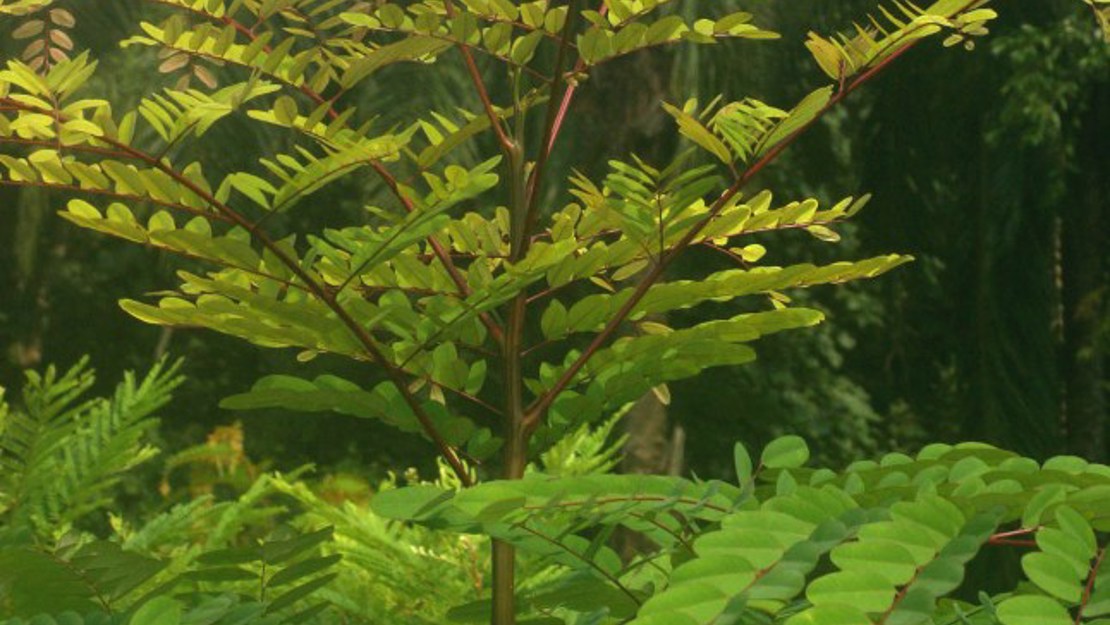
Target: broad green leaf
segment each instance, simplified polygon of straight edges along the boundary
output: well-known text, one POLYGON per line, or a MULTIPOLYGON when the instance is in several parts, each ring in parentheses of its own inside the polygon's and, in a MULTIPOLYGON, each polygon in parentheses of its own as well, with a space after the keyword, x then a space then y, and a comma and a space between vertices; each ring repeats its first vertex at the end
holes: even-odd
POLYGON ((1089 549, 1082 540, 1069 533, 1054 527, 1043 527, 1036 532, 1036 543, 1042 551, 1062 558, 1071 565, 1077 577, 1085 575, 1089 568, 1091 560, 1094 556, 1094 551, 1089 549))
POLYGON ((842 604, 828 604, 815 606, 793 616, 786 621, 784 625, 872 625, 872 622, 865 613, 855 606, 842 604))
POLYGON ((168 596, 159 596, 152 599, 137 610, 129 621, 130 625, 180 625, 182 617, 182 606, 180 602, 168 596))
POLYGON ((1063 557, 1048 553, 1037 552, 1024 555, 1021 560, 1022 568, 1029 579, 1046 592, 1065 601, 1074 602, 1078 601, 1082 593, 1082 577, 1077 575, 1074 568, 1063 557))
POLYGON ((885 578, 891 586, 906 584, 915 575, 918 565, 912 554, 896 542, 888 540, 868 541, 847 543, 836 548, 829 554, 833 563, 843 570, 870 571, 878 574, 885 578))
POLYGON ((1020 595, 1005 600, 997 606, 997 616, 1002 625, 1072 625, 1072 620, 1067 610, 1057 602, 1047 597, 1034 595, 1020 595))
POLYGON ((772 469, 779 469, 798 468, 804 465, 809 458, 810 453, 807 445, 801 437, 791 435, 778 438, 767 445, 761 455, 760 462, 764 467, 772 469))
POLYGON ((447 502, 453 497, 453 493, 444 489, 428 485, 421 485, 380 491, 371 500, 371 507, 375 513, 387 518, 402 520, 419 520, 425 518, 447 502))
POLYGON ((1088 521, 1071 507, 1067 506, 1061 506, 1055 509, 1055 520, 1062 530, 1071 536, 1081 541, 1092 558, 1097 547, 1096 537, 1088 521))
POLYGON ((876 572, 868 571, 842 571, 829 574, 812 581, 806 590, 806 596, 814 605, 840 605, 851 606, 863 612, 883 612, 890 606, 896 594, 896 588, 889 583, 885 577, 876 572))

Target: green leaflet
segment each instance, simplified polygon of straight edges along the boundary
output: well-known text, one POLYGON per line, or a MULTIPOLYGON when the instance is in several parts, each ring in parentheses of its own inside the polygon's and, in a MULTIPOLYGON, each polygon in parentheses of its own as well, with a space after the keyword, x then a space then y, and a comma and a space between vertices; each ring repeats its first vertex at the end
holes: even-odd
POLYGON ((182 605, 168 596, 161 596, 153 599, 136 611, 131 620, 137 625, 140 623, 154 625, 180 625, 182 614, 182 605))
MULTIPOLYGON (((268 408, 279 408, 302 412, 330 411, 355 417, 378 419, 405 432, 422 433, 422 428, 409 407, 391 384, 383 383, 368 391, 344 379, 330 375, 322 375, 311 381, 291 376, 275 375, 260 379, 249 392, 231 396, 221 401, 221 407, 233 410, 254 410, 268 408)), ((469 450, 479 457, 484 457, 496 450, 498 443, 496 439, 491 439, 489 431, 477 429, 471 420, 453 414, 439 403, 425 400, 422 407, 430 416, 441 433, 447 440, 460 445, 470 443, 469 450)))
POLYGON ((788 436, 777 439, 765 447, 760 459, 761 466, 772 469, 796 468, 805 464, 809 457, 809 450, 804 440, 796 436, 788 436))
MULTIPOLYGON (((631 316, 635 320, 650 314, 655 314, 690 308, 708 301, 724 301, 742 296, 875 277, 911 260, 907 256, 892 255, 870 259, 856 263, 835 263, 827 266, 799 265, 784 268, 772 267, 759 267, 749 270, 727 270, 708 276, 704 281, 679 281, 656 283, 636 306, 631 316)), ((548 338, 561 338, 571 333, 594 331, 625 302, 632 292, 631 287, 614 294, 597 294, 582 298, 568 308, 564 328, 552 325, 548 338)))
POLYGON ((1073 622, 1066 609, 1058 603, 1046 597, 1030 595, 1024 595, 1011 598, 1004 601, 998 606, 998 617, 1003 625, 1066 625, 1073 622))
POLYGON ((732 155, 725 143, 706 128, 692 116, 674 106, 664 103, 663 107, 666 112, 676 119, 681 133, 696 144, 716 157, 724 163, 729 163, 734 160, 732 155))
POLYGON ((833 94, 833 87, 826 87, 812 92, 805 97, 780 121, 760 139, 759 145, 754 151, 759 155, 765 154, 780 143, 806 127, 824 112, 833 94))
POLYGON ((433 57, 451 46, 451 42, 431 37, 413 36, 394 43, 385 45, 362 57, 345 70, 339 81, 345 88, 349 88, 366 78, 382 67, 395 63, 421 60, 429 56, 433 57))
POLYGON ((604 523, 623 523, 630 514, 662 515, 671 511, 703 519, 719 519, 733 507, 739 494, 735 488, 718 482, 700 483, 659 476, 635 475, 595 475, 558 479, 536 475, 521 481, 493 481, 453 494, 446 490, 434 491, 426 487, 386 491, 376 496, 373 506, 376 511, 388 517, 434 523, 450 514, 462 515, 470 523, 517 523, 527 519, 566 515, 604 523))

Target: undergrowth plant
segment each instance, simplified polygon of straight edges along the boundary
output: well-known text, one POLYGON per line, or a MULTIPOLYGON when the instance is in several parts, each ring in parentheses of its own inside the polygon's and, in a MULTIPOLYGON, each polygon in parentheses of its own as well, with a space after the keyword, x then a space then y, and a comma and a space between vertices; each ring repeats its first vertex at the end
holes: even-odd
POLYGON ((52 366, 43 373, 28 372, 18 405, 0 402, 0 587, 0 622, 6 625, 72 623, 163 625, 178 623, 306 623, 331 603, 312 600, 312 594, 338 577, 333 569, 343 554, 319 552, 335 533, 333 526, 306 519, 298 527, 272 522, 285 509, 266 504, 266 497, 278 493, 276 482, 292 488, 291 482, 268 476, 255 482, 237 501, 218 502, 202 496, 154 515, 132 528, 122 518, 120 484, 159 453, 148 436, 158 423, 153 413, 169 401, 172 390, 182 382, 177 365, 158 364, 141 378, 128 373, 110 398, 88 398, 94 375, 84 361, 62 373, 52 366))
MULTIPOLYGON (((460 491, 424 486, 380 493, 372 505, 381 514, 451 531, 489 535, 559 565, 561 573, 519 593, 520 613, 538 623, 631 623, 637 625, 771 624, 802 625, 1105 625, 1110 622, 1110 468, 1072 456, 1058 456, 1042 463, 985 444, 929 445, 913 457, 899 453, 857 462, 840 471, 806 466, 810 451, 799 437, 788 436, 769 443, 755 461, 742 444, 735 447, 736 481, 691 481, 669 476, 599 475, 580 477, 530 476, 518 481, 494 481, 460 491), (617 528, 639 532, 657 549, 623 560, 606 542, 617 528), (987 583, 971 574, 973 563, 988 567, 987 583), (1020 556, 1019 567, 1005 566, 1020 556)), ((450 613, 455 622, 481 622, 488 617, 488 603, 475 601, 450 613)))
MULTIPOLYGON (((812 33, 805 43, 829 81, 785 110, 751 98, 662 104, 691 146, 672 162, 612 161, 606 174, 574 172, 563 186, 550 163, 575 99, 596 67, 649 48, 777 38, 747 12, 724 14, 701 2, 697 18, 683 19, 666 0, 610 0, 600 3, 492 0, 376 2, 349 0, 160 0, 123 46, 157 50, 160 72, 178 75, 177 87, 149 92, 130 110, 83 89, 98 67, 67 35, 74 19, 51 0, 8 0, 0 4, 18 38, 46 36, 0 73, 0 136, 4 186, 43 187, 74 196, 60 215, 79 225, 194 261, 173 290, 121 303, 125 311, 150 324, 209 328, 269 348, 295 348, 303 361, 327 353, 371 364, 363 378, 271 376, 222 403, 228 409, 279 407, 376 419, 428 438, 465 488, 486 477, 520 480, 530 459, 576 430, 650 391, 666 397, 666 385, 712 367, 747 363, 756 356, 750 344, 764 335, 820 323, 821 312, 792 305, 786 290, 874 277, 911 259, 897 254, 821 266, 769 264, 755 234, 794 229, 834 242, 836 225, 860 211, 868 197, 849 197, 827 206, 811 198, 784 201, 750 187, 754 179, 815 123, 923 40, 939 34, 946 45, 971 44, 995 15, 984 0, 940 0, 924 8, 897 1, 849 32, 827 37, 812 33), (357 110, 386 73, 435 71, 439 63, 461 63, 472 89, 454 109, 433 111, 357 110), (223 171, 194 157, 193 147, 216 140, 230 117, 286 136, 288 148, 262 155, 250 170, 223 171), (353 178, 388 192, 354 216, 315 204, 326 187, 353 178), (671 311, 731 302, 744 297, 757 309, 686 327, 670 327, 659 317, 671 311), (680 275, 676 261, 692 248, 714 250, 731 266, 704 274, 680 275), (292 211, 313 211, 332 227, 277 235, 292 211), (381 113, 409 118, 390 126, 378 120, 381 113)), ((493 534, 491 620, 497 625, 517 622, 515 556, 524 528, 493 534)), ((678 481, 658 484, 670 499, 678 481)))
MULTIPOLYGON (((13 405, 0 401, 0 578, 0 625, 99 623, 162 625, 173 623, 259 623, 411 625, 441 623, 452 607, 481 597, 489 551, 488 538, 436 531, 391 520, 369 512, 367 493, 416 484, 451 490, 460 485, 445 462, 432 482, 410 472, 371 487, 365 479, 341 474, 316 479, 307 468, 287 473, 261 472, 243 450, 243 431, 235 425, 217 427, 205 442, 162 458, 150 441, 157 438, 155 411, 169 401, 171 391, 182 382, 177 366, 156 365, 145 377, 127 374, 110 398, 87 398, 94 374, 84 361, 66 371, 30 372, 13 405), (161 490, 136 506, 126 504, 128 491, 147 489, 157 474, 143 468, 160 464, 165 477, 161 490)), ((582 428, 544 454, 536 468, 552 475, 581 476, 611 469, 621 441, 610 437, 615 418, 596 428, 582 428)), ((546 580, 552 573, 540 559, 525 559, 528 576, 546 580)))
MULTIPOLYGON (((401 534, 383 519, 315 501, 296 476, 263 475, 246 486, 235 500, 220 500, 210 495, 197 496, 141 518, 122 506, 123 481, 144 482, 138 473, 160 453, 149 442, 157 421, 153 413, 169 401, 172 390, 182 382, 177 365, 158 364, 142 378, 128 374, 110 398, 88 398, 94 374, 83 361, 67 371, 29 372, 17 404, 0 403, 0 598, 0 623, 110 623, 144 625, 178 622, 241 623, 315 622, 312 616, 328 607, 333 620, 342 601, 308 600, 322 588, 366 568, 355 554, 370 552, 380 556, 421 543, 424 555, 435 553, 438 544, 419 538, 419 528, 401 534), (303 503, 298 506, 274 501, 288 491, 303 503), (344 555, 352 560, 337 567, 344 555)), ((410 575, 420 573, 421 551, 410 556, 404 568, 410 575)), ((458 541, 444 534, 438 542, 439 547, 458 541)), ((207 444, 211 458, 223 453, 207 444)))

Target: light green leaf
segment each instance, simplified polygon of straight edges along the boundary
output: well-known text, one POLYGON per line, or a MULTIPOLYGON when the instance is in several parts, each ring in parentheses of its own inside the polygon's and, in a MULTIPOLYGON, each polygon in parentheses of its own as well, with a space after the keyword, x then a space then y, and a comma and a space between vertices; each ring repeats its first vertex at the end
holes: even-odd
POLYGON ((737 483, 742 487, 751 479, 753 470, 753 463, 750 455, 743 443, 737 442, 734 446, 734 465, 737 477, 737 483))
POLYGON ((785 625, 872 625, 872 621, 860 610, 850 605, 835 604, 817 606, 793 616, 786 621, 785 625))
POLYGON ((1082 592, 1082 578, 1075 574, 1075 570, 1063 557, 1052 554, 1040 552, 1026 554, 1021 560, 1022 568, 1028 578, 1044 591, 1065 601, 1074 602, 1080 599, 1082 592))
POLYGON ((1067 610, 1057 602, 1047 597, 1034 595, 1022 595, 1007 599, 997 606, 997 617, 1003 625, 1072 625, 1072 620, 1067 610))
POLYGON ((830 557, 833 563, 843 570, 870 571, 883 576, 891 586, 904 584, 914 576, 918 566, 913 555, 897 542, 886 540, 873 540, 848 543, 837 547, 831 552, 830 557))
POLYGON ((818 578, 807 587, 806 597, 817 606, 835 604, 851 606, 864 612, 883 612, 891 605, 897 590, 880 574, 869 571, 840 571, 818 578))
POLYGON ((801 437, 790 435, 776 439, 766 446, 761 455, 761 463, 764 467, 774 469, 798 468, 804 465, 809 458, 810 454, 808 447, 801 437))
POLYGON ((180 625, 182 614, 182 607, 181 603, 167 596, 158 596, 145 604, 135 613, 129 621, 130 625, 180 625))
POLYGON ((1089 523, 1084 517, 1069 506, 1061 506, 1055 509, 1055 520, 1063 531, 1082 542, 1088 553, 1093 557, 1097 546, 1096 537, 1089 523))
POLYGON ((672 105, 664 103, 662 108, 677 121, 681 134, 715 156, 723 163, 731 163, 734 159, 726 144, 694 117, 682 110, 672 105))

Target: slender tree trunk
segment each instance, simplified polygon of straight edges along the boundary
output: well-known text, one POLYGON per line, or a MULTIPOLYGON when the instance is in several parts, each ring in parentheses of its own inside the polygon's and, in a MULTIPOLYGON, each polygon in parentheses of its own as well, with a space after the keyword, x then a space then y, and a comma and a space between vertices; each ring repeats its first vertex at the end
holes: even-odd
POLYGON ((1076 152, 1080 173, 1070 181, 1071 195, 1062 203, 1063 223, 1062 252, 1064 341, 1062 358, 1065 398, 1065 422, 1069 451, 1093 461, 1105 461, 1107 457, 1106 353, 1100 335, 1104 333, 1107 313, 1106 256, 1110 242, 1107 203, 1110 199, 1110 181, 1105 172, 1104 142, 1110 127, 1105 118, 1106 107, 1110 105, 1110 91, 1105 86, 1096 92, 1080 130, 1076 152))
MULTIPOLYGON (((639 399, 624 417, 622 427, 627 437, 620 469, 625 474, 657 474, 679 475, 684 468, 685 433, 680 426, 671 427, 666 407, 653 392, 649 392, 639 399)), ((628 561, 651 548, 652 544, 639 534, 622 527, 616 538, 622 558, 628 561)))
POLYGON ((979 186, 974 197, 975 204, 974 231, 974 303, 972 308, 974 317, 973 365, 973 374, 967 391, 970 395, 972 408, 965 426, 965 435, 976 440, 995 440, 1004 429, 1004 424, 1000 422, 992 383, 990 358, 992 329, 995 323, 995 308, 993 302, 996 296, 994 285, 996 278, 991 251, 994 244, 991 233, 995 226, 991 218, 992 199, 989 187, 991 179, 987 145, 980 141, 977 146, 975 163, 979 171, 979 186))
POLYGON ((43 340, 48 316, 46 292, 46 271, 50 226, 46 207, 42 205, 42 194, 35 190, 23 190, 18 194, 11 211, 10 239, 2 242, 10 252, 10 291, 14 305, 6 312, 12 317, 4 323, 9 329, 6 354, 9 364, 17 370, 39 365, 43 358, 43 340))
MULTIPOLYGON (((524 332, 526 298, 518 297, 511 303, 506 330, 504 348, 504 377, 506 400, 506 424, 502 479, 522 479, 526 467, 528 446, 526 433, 524 429, 523 381, 521 357, 521 343, 524 332)), ((493 540, 493 606, 492 625, 512 625, 516 622, 515 589, 515 550, 512 545, 498 540, 493 540)))

